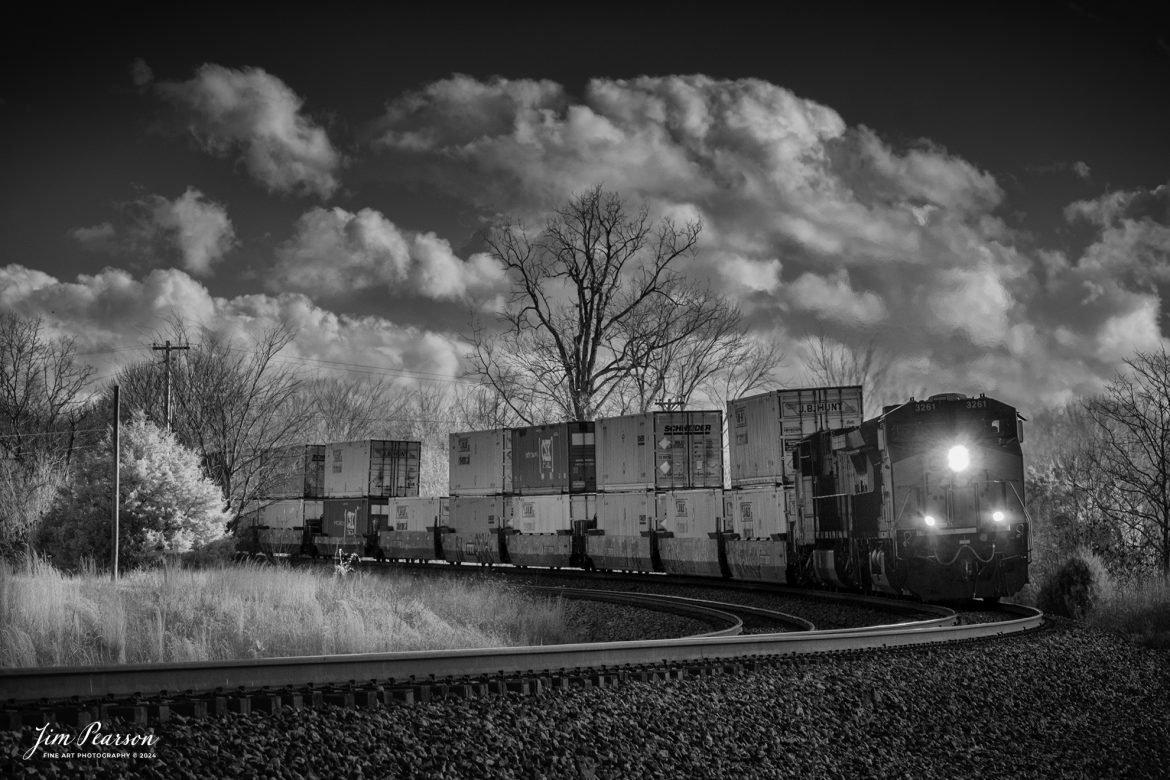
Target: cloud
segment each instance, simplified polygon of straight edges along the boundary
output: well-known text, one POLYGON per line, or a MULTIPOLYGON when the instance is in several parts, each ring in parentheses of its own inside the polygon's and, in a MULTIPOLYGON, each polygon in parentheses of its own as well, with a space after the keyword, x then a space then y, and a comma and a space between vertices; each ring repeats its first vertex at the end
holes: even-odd
POLYGON ((383 288, 393 293, 439 299, 489 298, 501 289, 504 279, 503 269, 487 254, 474 254, 465 261, 455 256, 448 242, 432 234, 403 231, 374 209, 363 209, 355 214, 340 208, 315 208, 300 217, 292 237, 278 248, 276 265, 270 286, 274 290, 292 290, 324 296, 342 296, 361 289, 383 288))
POLYGON ((200 191, 189 187, 185 193, 172 201, 156 194, 118 205, 125 223, 119 228, 108 222, 72 230, 69 234, 88 250, 131 257, 155 264, 176 261, 185 269, 197 275, 211 275, 214 266, 237 244, 233 226, 224 207, 207 199, 200 191))
POLYGON ((1090 167, 1086 162, 1078 160, 1073 162, 1060 162, 1038 165, 1033 165, 1027 166, 1026 170, 1034 173, 1049 174, 1057 174, 1070 173, 1083 180, 1089 180, 1092 176, 1092 172, 1090 167))
POLYGON ((202 324, 231 337, 243 340, 284 322, 298 333, 282 358, 301 358, 306 373, 327 373, 339 364, 376 365, 389 372, 426 378, 452 378, 460 372, 460 356, 467 352, 467 345, 456 335, 400 325, 382 317, 352 317, 322 309, 302 294, 214 297, 201 283, 179 269, 155 269, 140 279, 121 269, 107 269, 95 275, 80 275, 72 283, 17 265, 0 266, 0 299, 5 309, 27 317, 42 317, 50 334, 76 336, 78 352, 97 353, 91 360, 101 366, 100 377, 109 379, 125 364, 150 358, 148 343, 160 333, 166 333, 175 318, 187 324, 192 331, 202 324), (312 364, 319 359, 329 363, 312 364))
MULTIPOLYGON (((880 342, 895 356, 897 373, 931 386, 950 382, 1020 401, 1063 399, 1069 391, 1095 392, 1128 352, 1158 341, 1158 268, 1167 268, 1165 191, 1115 193, 1070 205, 1067 216, 1089 223, 1096 232, 1085 251, 1071 258, 1016 235, 999 216, 1009 198, 993 175, 930 140, 894 145, 870 128, 850 124, 833 109, 758 79, 722 80, 697 75, 592 80, 578 97, 552 82, 452 77, 391 101, 376 126, 375 149, 393 163, 395 175, 470 203, 489 217, 503 211, 534 225, 567 197, 599 184, 649 208, 652 217, 679 215, 703 220, 704 229, 696 257, 684 270, 707 281, 745 307, 759 333, 791 341, 809 333, 823 333, 843 343, 880 342)), ((1087 162, 1062 163, 1059 169, 1085 179, 1092 174, 1087 162)))
POLYGON ((1078 265, 1081 272, 1095 272, 1120 280, 1132 287, 1151 290, 1154 285, 1170 283, 1170 185, 1162 185, 1153 189, 1109 192, 1095 199, 1074 202, 1066 207, 1065 216, 1071 222, 1087 222, 1100 230, 1094 242, 1085 251, 1078 265))
POLYGON ((143 87, 151 83, 154 78, 153 71, 142 58, 136 58, 131 65, 131 76, 134 86, 143 87))
POLYGON ((786 288, 790 307, 796 311, 817 313, 827 319, 862 326, 870 326, 878 324, 885 320, 888 313, 882 300, 872 293, 855 291, 850 285, 848 274, 842 271, 828 278, 806 272, 786 288))
POLYGON ((342 155, 334 148, 325 131, 302 113, 303 100, 278 78, 259 68, 233 69, 206 63, 186 82, 160 82, 155 86, 158 93, 182 110, 189 131, 207 152, 221 157, 239 156, 252 176, 271 191, 286 193, 302 193, 330 197, 339 187, 338 173, 343 163, 342 155))

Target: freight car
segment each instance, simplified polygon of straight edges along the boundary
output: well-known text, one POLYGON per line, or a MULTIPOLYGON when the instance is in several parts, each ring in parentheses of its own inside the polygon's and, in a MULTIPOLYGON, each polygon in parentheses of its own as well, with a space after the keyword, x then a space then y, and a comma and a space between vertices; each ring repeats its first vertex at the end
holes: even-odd
MULTIPOLYGON (((825 586, 938 600, 973 597, 995 599, 1017 592, 1027 580, 1028 525, 1024 508, 1021 418, 1013 407, 990 398, 948 394, 888 407, 877 418, 861 421, 859 387, 781 391, 731 402, 729 410, 748 421, 730 442, 734 489, 715 487, 722 466, 716 443, 722 426, 720 412, 668 413, 524 429, 452 434, 451 498, 382 497, 364 512, 343 506, 344 533, 305 520, 299 545, 286 543, 276 551, 318 556, 337 548, 382 560, 444 560, 450 563, 510 564, 659 573, 825 586), (769 431, 780 438, 765 442, 769 431)), ((291 536, 290 530, 262 529, 253 538, 275 535, 291 536)))
POLYGON ((914 596, 930 601, 972 597, 995 599, 1016 593, 1026 583, 1029 552, 1022 453, 1023 419, 1014 407, 982 395, 974 398, 952 392, 885 408, 881 415, 852 428, 821 431, 802 440, 794 454, 796 516, 789 542, 794 581, 914 596))

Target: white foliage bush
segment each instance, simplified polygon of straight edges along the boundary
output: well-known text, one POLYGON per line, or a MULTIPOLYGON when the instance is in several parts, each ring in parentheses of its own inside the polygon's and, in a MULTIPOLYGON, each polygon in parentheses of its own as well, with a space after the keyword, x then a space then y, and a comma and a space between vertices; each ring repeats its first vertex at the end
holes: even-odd
MULTIPOLYGON (((197 455, 177 442, 171 434, 137 415, 120 431, 119 446, 121 453, 119 496, 119 568, 130 568, 155 563, 167 555, 189 552, 224 536, 229 518, 221 489, 203 475, 197 455)), ((112 443, 108 437, 103 446, 86 454, 46 518, 38 538, 40 549, 53 555, 56 565, 66 568, 78 568, 85 557, 104 563, 111 560, 112 492, 112 443)))

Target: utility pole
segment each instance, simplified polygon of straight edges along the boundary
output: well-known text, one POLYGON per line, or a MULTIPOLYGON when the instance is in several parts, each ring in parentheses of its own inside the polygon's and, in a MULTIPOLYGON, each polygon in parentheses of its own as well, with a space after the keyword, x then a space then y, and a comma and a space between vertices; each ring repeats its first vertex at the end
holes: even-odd
POLYGON ((165 391, 164 414, 166 429, 171 431, 171 386, 170 355, 171 351, 178 350, 188 350, 189 346, 185 345, 181 346, 172 346, 171 342, 167 340, 164 345, 152 344, 152 351, 164 351, 165 379, 165 391))
POLYGON ((113 491, 112 542, 112 581, 116 583, 118 578, 119 507, 120 481, 120 450, 119 446, 120 406, 119 387, 115 384, 113 388, 113 430, 112 437, 114 457, 113 491))
POLYGON ((665 411, 681 411, 685 404, 681 399, 669 399, 663 398, 656 402, 656 405, 665 411))

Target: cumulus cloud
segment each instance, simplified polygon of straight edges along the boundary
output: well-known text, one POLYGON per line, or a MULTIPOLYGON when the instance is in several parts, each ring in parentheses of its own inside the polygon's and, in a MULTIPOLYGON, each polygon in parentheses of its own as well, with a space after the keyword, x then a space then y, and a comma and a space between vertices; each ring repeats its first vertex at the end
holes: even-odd
MULTIPOLYGON (((1165 193, 1118 193, 1069 206, 1068 218, 1087 221, 1098 231, 1089 248, 1071 259, 1054 250, 1027 248, 998 215, 1008 196, 992 174, 929 140, 896 146, 865 126, 851 126, 835 110, 758 79, 719 80, 697 75, 591 81, 579 97, 553 82, 452 77, 391 101, 377 125, 375 147, 395 164, 396 175, 413 177, 494 214, 502 211, 537 224, 552 206, 598 183, 650 208, 652 216, 685 214, 705 224, 697 258, 685 270, 706 279, 751 310, 751 322, 783 339, 821 331, 846 344, 877 340, 890 346, 906 376, 918 375, 930 386, 947 377, 973 391, 1002 392, 1020 399, 1058 400, 1070 392, 1094 392, 1125 354, 1161 339, 1157 326, 1156 259, 1165 267, 1166 219, 1152 216, 1165 193), (1129 275, 1115 273, 1125 257, 1129 275)), ((1082 179, 1092 174, 1088 165, 1079 161, 1061 167, 1082 179)))
POLYGON ((107 269, 95 275, 81 275, 69 282, 18 265, 0 266, 0 301, 6 310, 30 317, 42 317, 50 333, 76 336, 79 352, 99 352, 100 375, 108 379, 124 364, 148 358, 147 343, 177 318, 193 328, 204 325, 233 338, 246 338, 283 323, 298 333, 282 357, 330 360, 311 369, 327 373, 330 364, 359 363, 431 378, 457 376, 466 346, 456 335, 403 326, 381 317, 351 317, 323 309, 303 295, 286 293, 278 296, 250 295, 227 298, 215 297, 201 283, 179 269, 155 269, 140 279, 120 269, 107 269), (141 354, 132 348, 141 344, 141 354))
POLYGON ((340 208, 315 208, 298 219, 294 235, 277 250, 277 263, 271 284, 272 289, 294 290, 328 296, 337 296, 368 288, 383 288, 395 293, 420 295, 434 299, 462 299, 472 295, 481 300, 500 290, 504 280, 504 270, 487 254, 475 254, 464 261, 454 254, 448 242, 430 233, 415 233, 401 230, 376 210, 363 209, 355 214, 340 208))
POLYGON ((233 69, 206 63, 186 82, 161 82, 156 85, 157 92, 182 110, 190 132, 207 152, 223 157, 238 156, 252 176, 271 191, 286 193, 298 192, 330 197, 339 186, 338 174, 344 160, 331 142, 326 131, 302 113, 303 99, 280 79, 259 68, 233 69))
POLYGON ((136 58, 131 65, 131 76, 134 86, 143 87, 151 83, 154 77, 152 70, 142 58, 136 58))
POLYGON ((156 194, 118 205, 125 223, 120 228, 109 222, 89 227, 76 228, 69 233, 80 244, 93 251, 134 258, 152 263, 177 262, 185 269, 197 275, 210 275, 214 266, 237 244, 232 223, 223 206, 207 199, 200 191, 189 187, 185 193, 172 201, 156 194))
POLYGON ((870 326, 878 324, 885 320, 888 313, 882 300, 875 294, 865 291, 858 292, 851 287, 848 274, 840 272, 828 278, 811 273, 804 273, 786 288, 790 305, 796 311, 816 313, 826 319, 861 326, 870 326))

